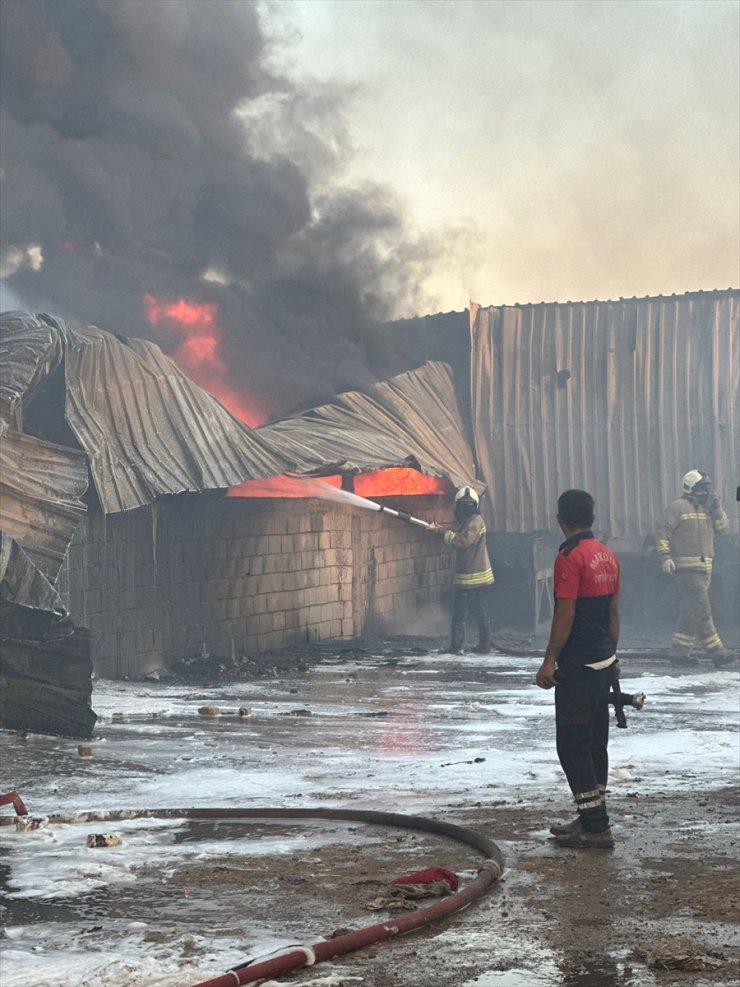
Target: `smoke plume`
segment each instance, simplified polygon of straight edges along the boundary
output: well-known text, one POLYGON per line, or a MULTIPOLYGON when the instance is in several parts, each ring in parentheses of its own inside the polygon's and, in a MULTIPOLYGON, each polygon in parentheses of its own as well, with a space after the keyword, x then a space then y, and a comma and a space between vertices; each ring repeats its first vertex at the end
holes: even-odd
POLYGON ((0 93, 2 219, 0 253, 6 284, 33 309, 40 304, 69 319, 132 335, 146 335, 171 353, 180 342, 165 324, 151 326, 146 317, 146 296, 165 305, 179 300, 218 306, 222 341, 221 361, 230 386, 250 393, 273 414, 362 382, 366 377, 404 368, 403 344, 376 325, 423 303, 416 290, 439 248, 432 241, 409 235, 402 210, 387 190, 376 186, 352 187, 343 179, 343 166, 351 150, 343 122, 345 93, 326 84, 300 85, 276 72, 271 54, 283 41, 270 35, 269 7, 242 0, 143 2, 136 0, 3 0, 0 93))

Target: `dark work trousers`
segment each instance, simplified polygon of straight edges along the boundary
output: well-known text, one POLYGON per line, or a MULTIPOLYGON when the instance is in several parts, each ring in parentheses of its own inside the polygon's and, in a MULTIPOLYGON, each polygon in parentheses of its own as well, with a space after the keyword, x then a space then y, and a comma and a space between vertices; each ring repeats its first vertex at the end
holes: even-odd
POLYGON ((491 585, 472 588, 456 587, 453 606, 453 623, 465 624, 469 612, 479 625, 489 623, 489 614, 491 585))
POLYGON ((601 832, 609 825, 604 796, 608 773, 608 750, 609 716, 608 699, 612 678, 612 666, 598 671, 580 665, 558 670, 558 678, 562 679, 555 689, 556 733, 557 754, 577 804, 583 830, 601 832))

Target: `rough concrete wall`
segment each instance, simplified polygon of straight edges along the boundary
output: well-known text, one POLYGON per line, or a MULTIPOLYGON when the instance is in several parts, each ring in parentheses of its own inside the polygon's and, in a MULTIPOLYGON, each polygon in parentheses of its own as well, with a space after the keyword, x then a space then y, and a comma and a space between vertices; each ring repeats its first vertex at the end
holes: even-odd
POLYGON ((119 677, 138 674, 160 666, 164 643, 161 589, 155 568, 151 513, 147 508, 120 515, 87 517, 79 527, 71 544, 58 581, 58 588, 76 624, 89 628, 92 633, 92 658, 96 673, 107 677, 119 677))
MULTIPOLYGON (((450 591, 452 557, 441 549, 440 541, 422 529, 380 515, 322 501, 221 499, 187 496, 160 503, 153 515, 149 508, 105 518, 88 518, 75 536, 59 586, 75 620, 93 631, 93 658, 97 675, 113 677, 142 674, 189 654, 205 651, 218 655, 258 653, 308 641, 354 638, 366 631, 434 632, 431 622, 440 619, 439 601, 450 591)), ((416 498, 408 506, 414 514, 431 519, 446 513, 438 498, 416 498)))

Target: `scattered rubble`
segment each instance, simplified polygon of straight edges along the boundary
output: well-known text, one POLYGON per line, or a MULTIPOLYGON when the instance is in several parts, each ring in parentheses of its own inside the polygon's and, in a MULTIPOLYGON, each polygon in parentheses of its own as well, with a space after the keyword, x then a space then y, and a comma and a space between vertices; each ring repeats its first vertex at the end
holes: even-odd
POLYGON ((676 936, 642 944, 635 948, 634 955, 652 969, 669 970, 680 970, 698 972, 718 969, 723 965, 725 958, 721 952, 710 949, 691 936, 676 936))
POLYGON ((121 837, 114 834, 90 834, 87 838, 87 848, 115 847, 123 845, 121 837))

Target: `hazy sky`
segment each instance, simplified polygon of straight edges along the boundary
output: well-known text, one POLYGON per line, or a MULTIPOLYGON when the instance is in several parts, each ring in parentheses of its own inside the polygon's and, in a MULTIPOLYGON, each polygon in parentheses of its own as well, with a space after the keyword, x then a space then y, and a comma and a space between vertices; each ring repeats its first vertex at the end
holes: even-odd
POLYGON ((415 225, 423 232, 449 228, 449 255, 431 272, 427 285, 441 310, 465 308, 469 297, 485 304, 616 297, 737 286, 740 249, 738 57, 740 5, 732 0, 517 0, 291 0, 274 8, 277 21, 290 22, 300 35, 275 57, 294 74, 342 81, 355 91, 344 118, 356 150, 348 178, 367 177, 393 186, 415 225))

